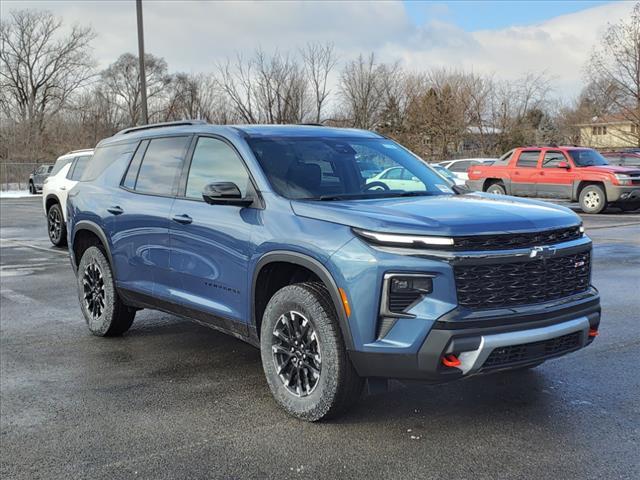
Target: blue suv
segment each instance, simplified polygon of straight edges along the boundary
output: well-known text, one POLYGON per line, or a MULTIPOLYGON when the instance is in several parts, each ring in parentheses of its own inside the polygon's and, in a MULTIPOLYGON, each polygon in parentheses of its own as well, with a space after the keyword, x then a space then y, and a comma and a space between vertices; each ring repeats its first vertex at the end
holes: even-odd
POLYGON ((375 390, 384 387, 387 378, 416 379, 437 383, 494 371, 528 368, 588 345, 597 334, 600 318, 599 295, 591 283, 591 241, 584 233, 579 217, 566 208, 531 200, 471 192, 452 185, 412 153, 391 140, 373 132, 317 126, 215 126, 194 120, 126 129, 100 142, 80 181, 68 195, 68 244, 77 279, 80 304, 90 332, 99 336, 121 335, 131 327, 137 309, 152 308, 183 316, 228 333, 259 347, 268 384, 277 402, 292 415, 312 421, 338 414, 358 399, 366 380, 375 390))

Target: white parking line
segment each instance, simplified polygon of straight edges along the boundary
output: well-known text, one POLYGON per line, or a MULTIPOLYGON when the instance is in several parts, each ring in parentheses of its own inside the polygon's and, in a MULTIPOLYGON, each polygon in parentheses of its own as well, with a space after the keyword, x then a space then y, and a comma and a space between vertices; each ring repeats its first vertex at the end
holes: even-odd
POLYGON ((58 250, 51 248, 43 247, 26 243, 19 241, 11 239, 4 239, 0 238, 0 247, 7 246, 12 247, 10 246, 15 246, 26 247, 61 255, 68 256, 68 251, 64 250, 58 250))

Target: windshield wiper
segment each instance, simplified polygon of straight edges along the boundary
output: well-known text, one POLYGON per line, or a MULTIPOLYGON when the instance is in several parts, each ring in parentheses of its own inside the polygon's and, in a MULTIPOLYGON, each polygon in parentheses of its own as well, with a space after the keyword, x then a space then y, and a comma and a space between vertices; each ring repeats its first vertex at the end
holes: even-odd
POLYGON ((383 198, 408 197, 417 196, 427 196, 440 195, 440 192, 416 191, 408 191, 404 192, 392 192, 370 193, 337 194, 325 195, 315 198, 309 198, 310 200, 331 201, 337 200, 358 199, 383 198))

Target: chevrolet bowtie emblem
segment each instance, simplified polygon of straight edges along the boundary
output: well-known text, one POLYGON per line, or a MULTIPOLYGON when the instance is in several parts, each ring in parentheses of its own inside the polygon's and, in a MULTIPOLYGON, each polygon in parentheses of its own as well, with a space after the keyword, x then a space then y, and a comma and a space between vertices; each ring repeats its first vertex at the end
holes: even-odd
POLYGON ((539 258, 546 259, 551 257, 555 255, 556 251, 555 247, 545 246, 536 246, 531 249, 530 254, 529 253, 530 258, 539 258))

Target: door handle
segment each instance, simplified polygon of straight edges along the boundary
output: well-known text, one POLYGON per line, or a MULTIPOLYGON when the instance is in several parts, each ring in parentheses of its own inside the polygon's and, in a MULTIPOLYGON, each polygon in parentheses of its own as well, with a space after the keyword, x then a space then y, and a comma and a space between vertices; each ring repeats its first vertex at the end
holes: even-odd
POLYGON ((107 211, 113 214, 114 215, 119 215, 123 213, 124 211, 121 207, 117 206, 112 206, 107 208, 107 211))
POLYGON ((61 186, 60 189, 61 190, 63 191, 67 189, 66 188, 65 186, 61 186))
POLYGON ((172 220, 178 223, 186 225, 187 224, 191 224, 193 220, 191 217, 185 214, 180 214, 182 215, 173 215, 172 220))

